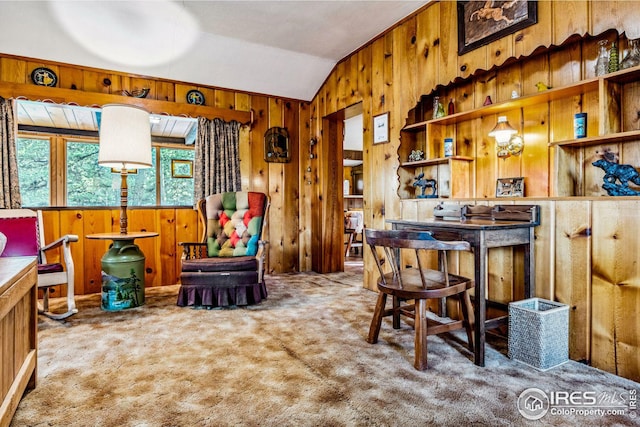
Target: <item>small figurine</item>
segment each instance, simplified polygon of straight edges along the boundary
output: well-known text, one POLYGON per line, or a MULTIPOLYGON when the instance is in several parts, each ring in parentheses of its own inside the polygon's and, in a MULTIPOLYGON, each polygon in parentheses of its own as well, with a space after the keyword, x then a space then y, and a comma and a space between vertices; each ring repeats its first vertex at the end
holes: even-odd
POLYGON ((552 88, 552 87, 547 85, 540 81, 541 82, 536 83, 535 87, 536 86, 539 92, 541 92, 552 88))
POLYGON ((409 156, 409 161, 420 161, 424 159, 424 155, 423 151, 419 150, 412 150, 409 156))
POLYGON ((604 170, 605 174, 603 178, 603 189, 605 189, 610 196, 640 195, 640 191, 632 190, 628 185, 629 181, 636 185, 640 186, 640 173, 631 165, 614 163, 604 159, 599 159, 591 164, 604 170), (617 180, 620 184, 615 184, 617 180))
POLYGON ((483 106, 487 106, 492 104, 493 103, 491 97, 488 95, 487 95, 483 103, 483 106))
POLYGON ((415 176, 415 181, 413 184, 414 187, 420 187, 422 191, 422 194, 415 197, 419 198, 437 198, 436 187, 436 179, 424 179, 424 173, 420 173, 416 178, 415 176), (433 192, 429 195, 425 195, 425 191, 427 187, 431 187, 433 192))

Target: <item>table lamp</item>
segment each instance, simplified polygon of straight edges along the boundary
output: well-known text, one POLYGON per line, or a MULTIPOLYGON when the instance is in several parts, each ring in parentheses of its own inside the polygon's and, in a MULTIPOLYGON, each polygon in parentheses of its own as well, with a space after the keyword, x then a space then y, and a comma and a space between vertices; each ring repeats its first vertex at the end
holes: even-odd
POLYGON ((127 218, 127 199, 128 195, 127 176, 129 169, 148 168, 152 166, 151 145, 150 116, 149 112, 137 106, 118 104, 106 104, 102 108, 99 132, 99 153, 98 164, 104 166, 120 170, 121 176, 121 195, 120 234, 127 234, 128 223, 127 218))

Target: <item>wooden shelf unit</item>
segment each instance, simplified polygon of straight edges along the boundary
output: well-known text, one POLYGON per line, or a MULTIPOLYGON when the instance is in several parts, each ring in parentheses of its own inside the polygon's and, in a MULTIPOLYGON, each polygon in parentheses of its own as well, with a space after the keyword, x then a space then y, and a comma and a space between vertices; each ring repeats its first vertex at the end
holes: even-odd
MULTIPOLYGON (((399 196, 404 199, 415 198, 415 190, 408 189, 413 183, 409 181, 423 171, 426 178, 436 179, 443 190, 438 192, 440 197, 463 198, 474 197, 474 192, 470 182, 475 153, 464 151, 470 148, 459 142, 465 138, 472 121, 545 103, 550 105, 548 146, 555 160, 551 161, 550 197, 602 196, 607 194, 601 189, 603 172, 590 164, 608 151, 622 163, 640 165, 640 105, 640 66, 594 78, 586 79, 563 87, 555 88, 430 120, 420 120, 406 125, 401 131, 401 142, 398 152, 400 163, 398 174, 400 181, 399 196), (586 138, 574 139, 568 123, 572 123, 574 110, 567 107, 567 103, 572 103, 571 108, 584 108, 588 115, 588 132, 586 138), (444 157, 444 137, 452 137, 454 141, 454 157, 444 157), (407 161, 412 150, 422 150, 426 160, 407 161), (466 166, 460 167, 462 161, 466 166)), ((417 108, 421 113, 410 112, 416 119, 427 110, 423 107, 427 103, 422 101, 417 108)))

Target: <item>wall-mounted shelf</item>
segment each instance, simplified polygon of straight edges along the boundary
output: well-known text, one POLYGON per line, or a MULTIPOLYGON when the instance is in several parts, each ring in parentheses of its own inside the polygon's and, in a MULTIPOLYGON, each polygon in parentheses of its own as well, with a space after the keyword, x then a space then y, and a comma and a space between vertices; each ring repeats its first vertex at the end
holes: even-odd
POLYGON ((470 162, 474 160, 474 157, 462 156, 449 156, 451 157, 436 158, 417 161, 402 162, 400 165, 402 167, 417 167, 434 165, 443 164, 447 164, 451 160, 458 160, 470 162))
POLYGON ((620 132, 603 135, 584 138, 550 142, 549 145, 551 147, 555 146, 568 147, 583 147, 613 143, 622 143, 636 141, 640 140, 640 130, 632 130, 634 131, 620 132))

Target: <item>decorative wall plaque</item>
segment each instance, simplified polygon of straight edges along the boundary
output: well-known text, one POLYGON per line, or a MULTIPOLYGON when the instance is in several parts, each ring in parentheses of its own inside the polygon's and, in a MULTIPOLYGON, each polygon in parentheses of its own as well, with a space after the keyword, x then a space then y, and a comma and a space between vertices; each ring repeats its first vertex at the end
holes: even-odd
POLYGON ((289 134, 286 128, 278 127, 272 127, 265 132, 264 140, 265 148, 264 146, 265 154, 265 161, 270 162, 275 162, 286 163, 291 160, 290 155, 291 157, 289 142, 289 134))

